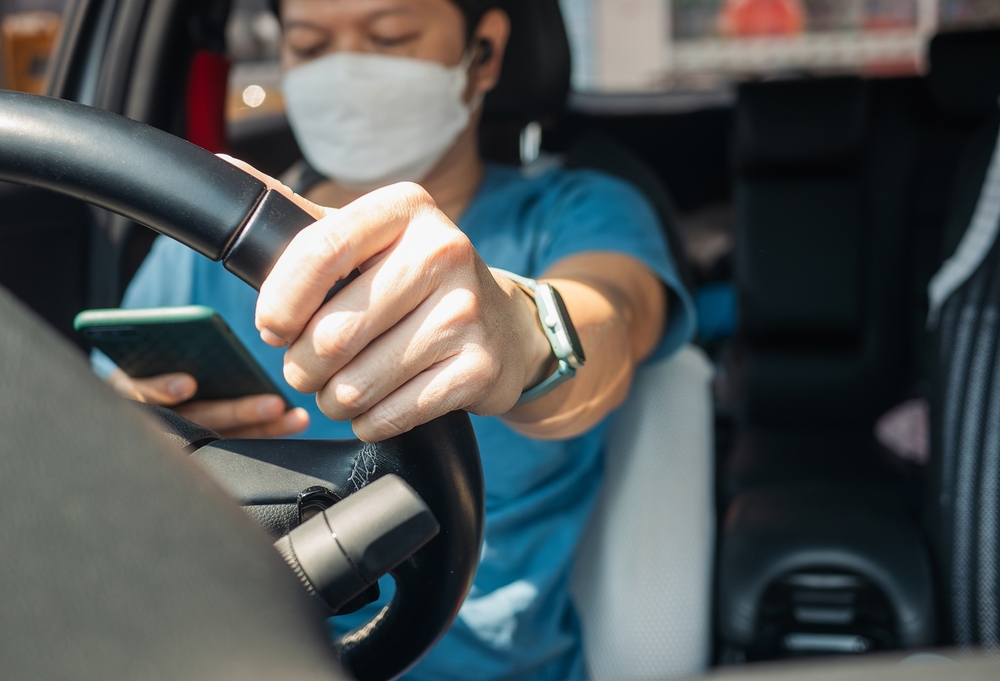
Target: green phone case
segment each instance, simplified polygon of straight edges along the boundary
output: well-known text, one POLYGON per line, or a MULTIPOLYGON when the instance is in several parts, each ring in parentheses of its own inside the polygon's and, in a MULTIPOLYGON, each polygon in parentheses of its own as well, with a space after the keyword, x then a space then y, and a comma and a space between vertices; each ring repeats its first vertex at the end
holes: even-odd
POLYGON ((131 377, 142 378, 168 373, 183 372, 193 375, 200 386, 193 399, 227 399, 259 394, 278 394, 288 403, 287 399, 215 310, 204 306, 178 307, 135 309, 104 309, 83 311, 74 319, 74 327, 93 346, 105 354, 131 377))

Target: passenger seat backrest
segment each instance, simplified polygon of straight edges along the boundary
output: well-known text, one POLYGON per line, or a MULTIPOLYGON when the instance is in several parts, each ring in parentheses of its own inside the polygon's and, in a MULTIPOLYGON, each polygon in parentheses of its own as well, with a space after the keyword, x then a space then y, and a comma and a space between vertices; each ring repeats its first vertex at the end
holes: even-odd
POLYGON ((702 350, 687 345, 669 359, 640 368, 628 400, 613 421, 605 446, 606 476, 598 506, 586 531, 576 562, 572 591, 582 624, 585 658, 591 679, 652 678, 680 678, 703 674, 711 655, 711 603, 715 526, 712 494, 713 469, 712 406, 710 387, 713 371, 702 350))
POLYGON ((947 221, 943 228, 940 258, 947 257, 951 254, 968 225, 981 185, 979 172, 986 162, 992 149, 991 125, 999 110, 998 99, 1000 92, 1000 29, 937 35, 931 43, 930 50, 931 70, 927 81, 936 111, 951 120, 952 126, 965 132, 965 142, 956 172, 971 175, 956 177, 954 182, 947 187, 951 192, 947 221), (980 140, 971 139, 978 136, 991 138, 980 140))
MULTIPOLYGON (((1000 514, 1000 451, 996 445, 1000 408, 1000 349, 996 320, 1000 302, 1000 240, 984 241, 979 265, 945 300, 935 328, 934 384, 931 399, 931 457, 928 469, 928 529, 939 578, 946 644, 1000 646, 1000 538, 996 521, 1000 514)), ((948 212, 943 226, 939 262, 952 256, 977 211, 1000 133, 1000 30, 938 35, 932 43, 929 85, 937 112, 950 119, 953 129, 965 134, 950 186, 948 212)))
POLYGON ((857 171, 867 120, 867 91, 862 80, 843 79, 834 81, 793 82, 742 88, 736 114, 737 211, 740 218, 737 263, 741 288, 742 330, 748 340, 781 344, 807 340, 816 345, 834 346, 857 341, 860 328, 861 225, 857 171))
POLYGON ((740 88, 735 117, 735 196, 737 219, 736 276, 741 308, 740 333, 744 350, 743 382, 745 415, 751 423, 770 426, 867 426, 897 398, 906 374, 905 312, 902 305, 910 165, 916 153, 915 132, 908 106, 916 85, 911 81, 872 82, 856 78, 821 79, 749 84, 740 88))
MULTIPOLYGON (((986 257, 969 279, 954 291, 943 305, 937 334, 938 374, 931 402, 932 428, 932 455, 929 470, 929 508, 930 532, 941 579, 947 635, 946 643, 1000 645, 1000 528, 1000 447, 1000 355, 998 317, 1000 310, 1000 242, 995 242, 986 257)), ((969 168, 978 170, 980 188, 987 173, 983 163, 974 160, 969 168)), ((998 128, 994 124, 992 137, 995 142, 998 128)))

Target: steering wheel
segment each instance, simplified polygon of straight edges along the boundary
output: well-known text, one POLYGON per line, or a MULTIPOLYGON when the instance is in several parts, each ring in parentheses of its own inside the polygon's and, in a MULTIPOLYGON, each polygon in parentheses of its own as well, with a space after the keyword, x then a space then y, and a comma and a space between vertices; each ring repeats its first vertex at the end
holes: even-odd
MULTIPOLYGON (((379 615, 341 641, 341 662, 359 681, 380 681, 400 676, 435 644, 455 619, 474 578, 483 539, 484 501, 482 467, 468 414, 456 412, 374 446, 357 441, 300 441, 226 440, 211 442, 192 453, 242 505, 273 510, 257 516, 281 519, 275 525, 286 530, 298 523, 297 515, 291 513, 306 487, 326 487, 334 500, 347 497, 389 473, 405 480, 429 507, 440 526, 439 534, 391 572, 398 586, 393 600, 379 615)), ((72 102, 0 90, 0 179, 52 190, 116 212, 184 244, 224 266, 256 290, 291 239, 314 220, 285 197, 238 168, 181 139, 127 118, 72 102)))

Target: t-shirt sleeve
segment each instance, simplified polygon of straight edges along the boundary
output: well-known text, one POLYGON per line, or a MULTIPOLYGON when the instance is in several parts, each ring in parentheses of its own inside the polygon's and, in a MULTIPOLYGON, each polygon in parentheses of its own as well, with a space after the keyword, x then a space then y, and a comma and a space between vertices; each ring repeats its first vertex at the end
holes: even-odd
POLYGON ((614 252, 630 256, 645 264, 668 288, 670 294, 667 325, 660 343, 647 361, 665 358, 693 337, 696 327, 695 309, 690 294, 682 284, 656 213, 641 192, 625 182, 596 171, 576 171, 571 174, 552 209, 554 213, 541 245, 538 272, 543 272, 558 261, 572 255, 596 251, 614 252))
MULTIPOLYGON (((171 239, 161 236, 156 239, 150 252, 126 290, 121 307, 133 309, 137 308, 178 306, 192 304, 193 269, 195 253, 188 248, 171 239)), ((97 350, 91 352, 91 364, 94 371, 104 380, 117 367, 107 356, 97 350)))

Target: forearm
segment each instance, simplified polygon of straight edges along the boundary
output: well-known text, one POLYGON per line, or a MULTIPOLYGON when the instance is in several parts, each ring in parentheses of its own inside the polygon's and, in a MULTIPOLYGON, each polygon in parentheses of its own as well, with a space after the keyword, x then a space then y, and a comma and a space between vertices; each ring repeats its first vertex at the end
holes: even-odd
MULTIPOLYGON (((661 334, 666 312, 666 297, 662 285, 646 271, 628 272, 635 262, 618 256, 595 255, 553 270, 543 279, 560 291, 587 356, 587 362, 574 377, 544 397, 514 408, 502 416, 506 423, 519 432, 540 439, 561 439, 576 436, 590 429, 623 402, 628 393, 636 367, 654 348, 661 334), (601 277, 587 273, 602 272, 601 277)), ((529 358, 526 385, 536 384, 555 369, 551 351, 537 360, 537 340, 542 331, 535 313, 532 329, 523 332, 529 358)), ((534 303, 524 294, 524 305, 534 314, 534 303)))

